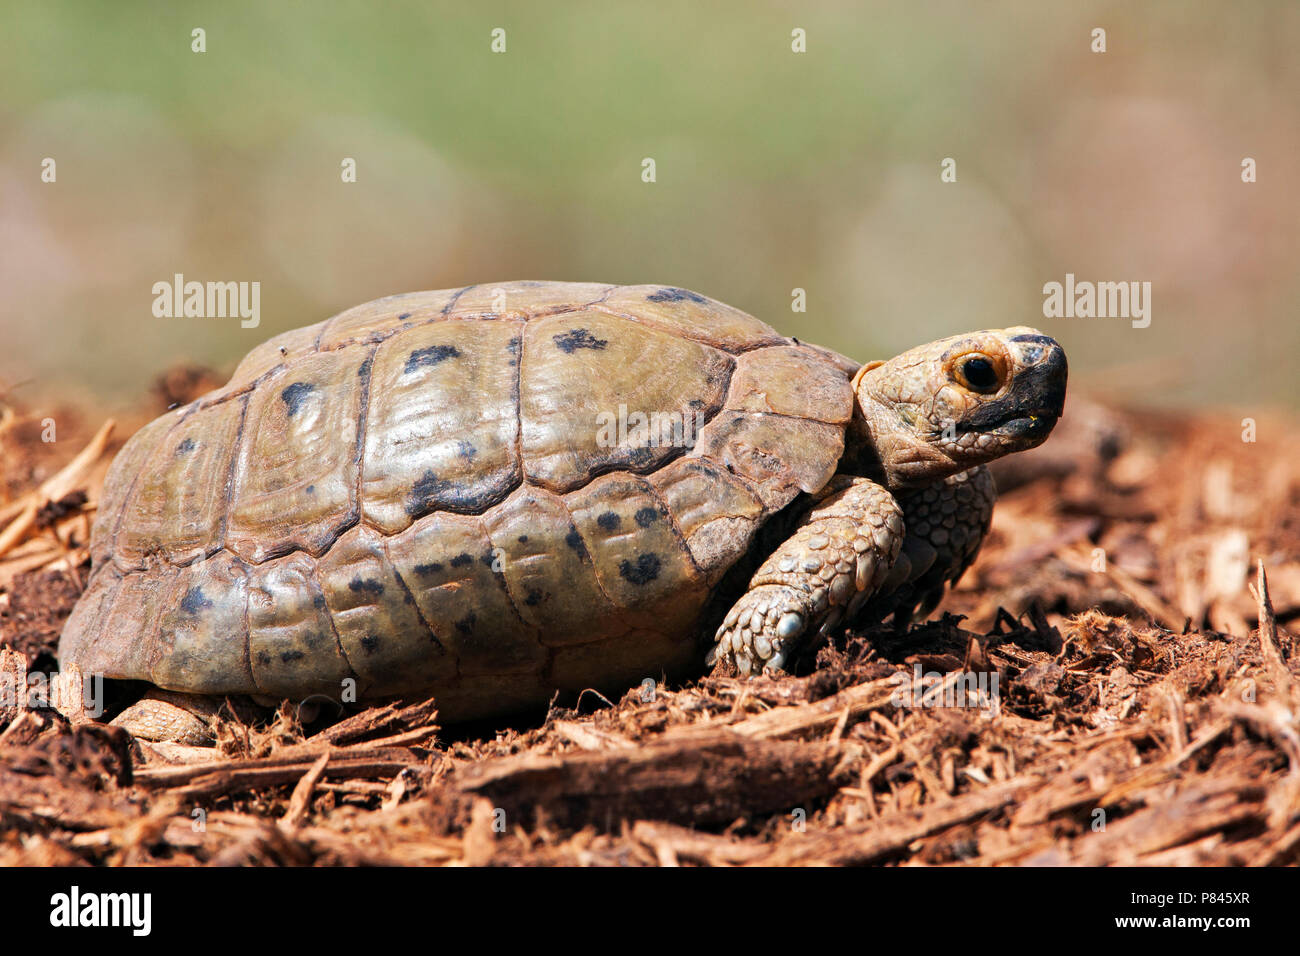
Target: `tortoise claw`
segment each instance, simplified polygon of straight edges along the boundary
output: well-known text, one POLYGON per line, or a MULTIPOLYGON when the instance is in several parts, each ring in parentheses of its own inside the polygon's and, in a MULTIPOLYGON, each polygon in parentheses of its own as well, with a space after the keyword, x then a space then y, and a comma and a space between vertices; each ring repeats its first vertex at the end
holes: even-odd
POLYGON ((764 674, 770 676, 775 676, 783 673, 786 660, 786 653, 783 651, 778 651, 768 660, 763 669, 764 674))
POLYGON ((757 587, 746 593, 730 611, 715 636, 715 644, 705 661, 712 666, 721 660, 730 662, 743 677, 758 672, 769 672, 773 661, 777 661, 776 670, 784 663, 789 647, 807 632, 812 615, 807 596, 792 588, 778 585, 757 587))

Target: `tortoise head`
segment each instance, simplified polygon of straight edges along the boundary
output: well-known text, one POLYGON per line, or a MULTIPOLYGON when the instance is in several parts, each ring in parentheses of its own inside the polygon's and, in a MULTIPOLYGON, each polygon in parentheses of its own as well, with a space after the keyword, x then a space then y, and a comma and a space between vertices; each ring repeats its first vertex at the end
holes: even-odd
POLYGON ((891 360, 864 365, 852 381, 858 407, 854 417, 865 456, 873 458, 890 486, 905 486, 936 480, 1011 453, 1037 446, 1047 438, 1063 410, 1068 368, 1064 351, 1055 340, 1028 326, 1005 329, 980 331, 943 339, 905 352, 891 360))

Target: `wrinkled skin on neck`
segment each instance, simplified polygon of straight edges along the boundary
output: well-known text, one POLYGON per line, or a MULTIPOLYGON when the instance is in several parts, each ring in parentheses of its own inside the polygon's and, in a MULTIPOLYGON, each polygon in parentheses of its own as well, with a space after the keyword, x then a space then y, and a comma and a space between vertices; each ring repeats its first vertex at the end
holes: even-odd
POLYGON ((1064 352, 1054 339, 1026 326, 956 335, 912 349, 886 362, 864 365, 853 380, 856 406, 845 455, 845 470, 873 478, 892 489, 904 489, 935 481, 1017 451, 1035 447, 1047 438, 1063 410, 1068 368, 1064 352))

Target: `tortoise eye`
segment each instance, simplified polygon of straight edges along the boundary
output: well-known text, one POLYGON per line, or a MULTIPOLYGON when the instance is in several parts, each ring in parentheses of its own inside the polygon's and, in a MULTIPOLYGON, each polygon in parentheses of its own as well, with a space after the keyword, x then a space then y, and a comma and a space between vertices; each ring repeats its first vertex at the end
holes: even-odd
POLYGON ((984 356, 973 356, 962 361, 959 366, 960 377, 965 385, 973 391, 982 392, 990 392, 996 390, 1001 384, 998 372, 992 361, 984 356))

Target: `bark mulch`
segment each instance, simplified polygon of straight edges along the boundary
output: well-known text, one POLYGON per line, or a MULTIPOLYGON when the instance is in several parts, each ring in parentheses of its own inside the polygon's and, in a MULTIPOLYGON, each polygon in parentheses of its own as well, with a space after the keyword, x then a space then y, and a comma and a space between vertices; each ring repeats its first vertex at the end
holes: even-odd
MULTIPOLYGON (((932 619, 900 632, 890 624, 835 637, 790 678, 743 681, 715 675, 681 686, 637 687, 615 702, 587 693, 578 708, 493 726, 439 728, 436 700, 409 700, 338 715, 300 713, 287 704, 268 718, 227 706, 214 718, 215 748, 149 744, 81 713, 79 674, 56 674, 57 635, 87 575, 86 542, 107 459, 120 443, 111 424, 78 426, 70 413, 56 443, 41 441, 41 421, 0 408, 0 686, 34 681, 49 693, 34 702, 12 692, 0 700, 0 865, 450 864, 715 865, 857 864, 926 865, 1068 864, 1265 865, 1300 863, 1300 669, 1289 627, 1300 615, 1300 461, 1286 445, 1289 422, 1259 422, 1256 442, 1233 419, 1122 413, 1072 398, 1070 413, 1044 448, 998 466, 1002 497, 982 556, 932 619)), ((188 372, 158 387, 160 403, 187 400, 188 372)))

